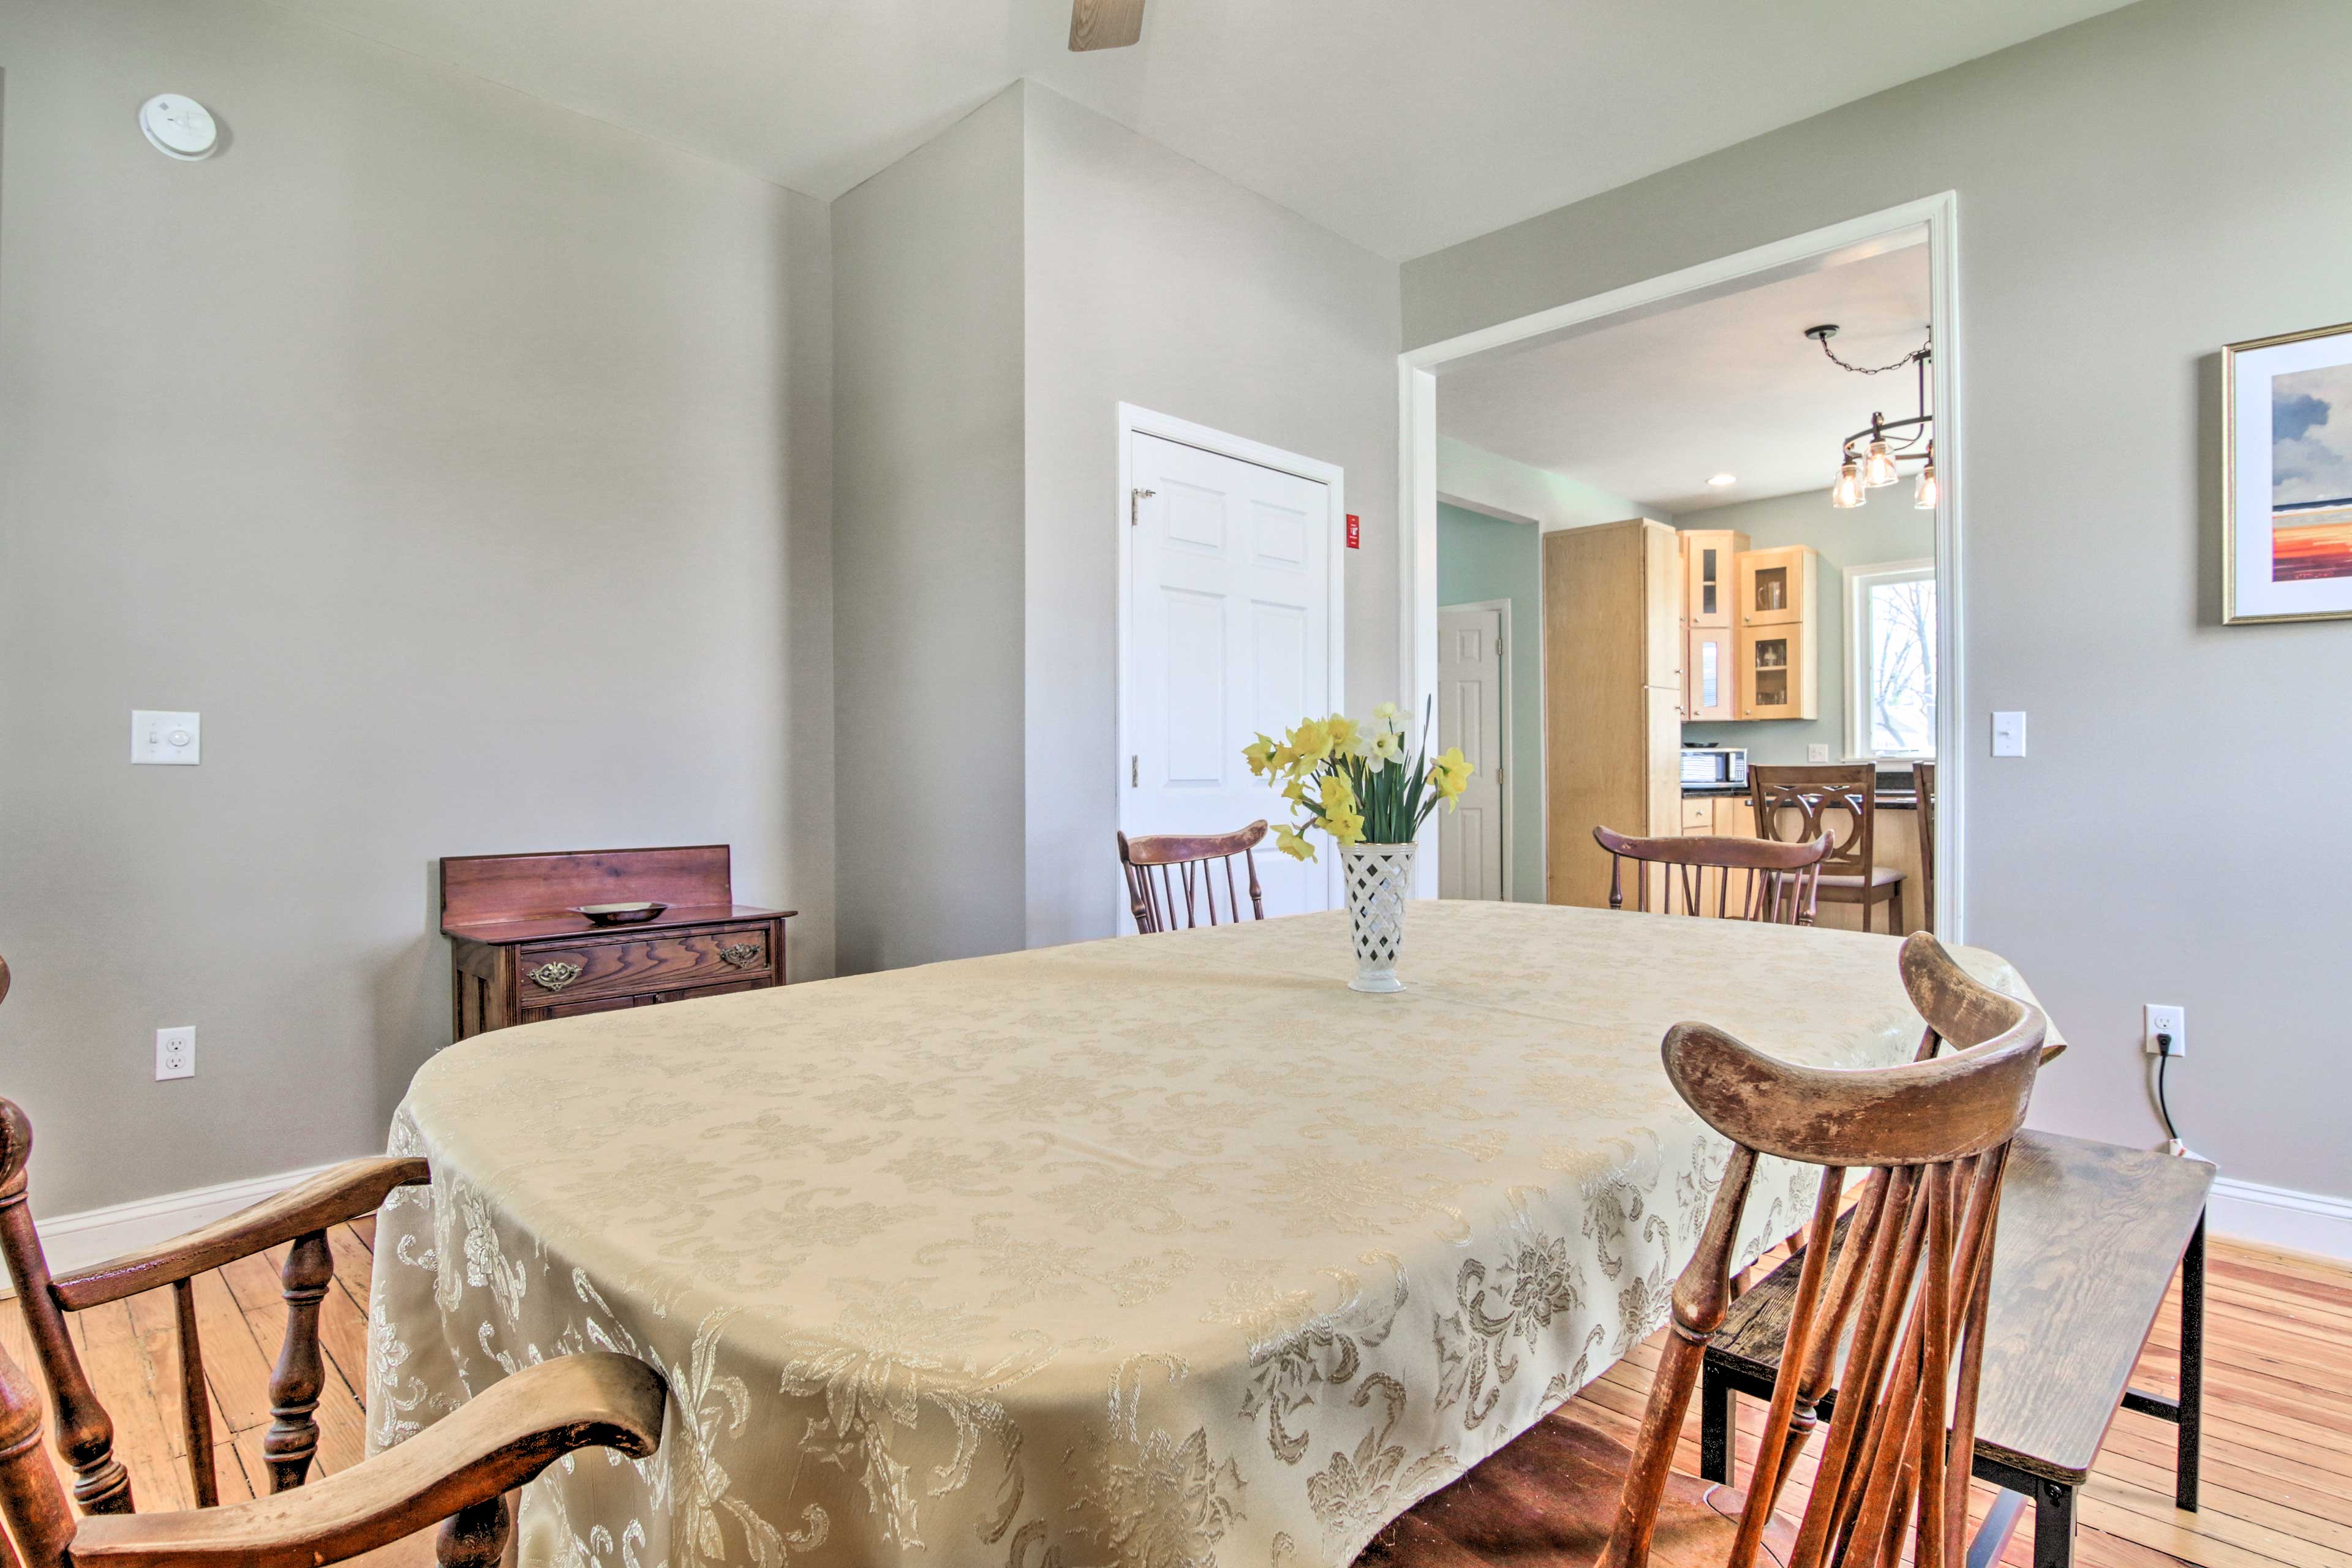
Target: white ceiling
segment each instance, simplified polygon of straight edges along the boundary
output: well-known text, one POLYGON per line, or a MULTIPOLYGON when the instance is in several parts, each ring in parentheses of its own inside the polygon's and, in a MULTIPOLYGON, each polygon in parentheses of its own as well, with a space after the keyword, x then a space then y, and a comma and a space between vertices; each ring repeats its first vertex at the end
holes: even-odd
POLYGON ((1066 51, 1067 0, 304 0, 302 14, 742 167, 827 200, 874 174, 1021 76, 1040 81, 1386 257, 1412 258, 2111 8, 2120 0, 1150 0, 1139 46, 1076 56, 1066 51))
POLYGON ((1895 362, 1924 342, 1928 318, 1927 251, 1917 244, 1659 313, 1602 324, 1596 330, 1515 353, 1494 355, 1441 375, 1436 399, 1441 433, 1513 459, 1569 476, 1654 510, 1677 515, 1738 501, 1824 489, 1835 479, 1841 441, 1881 409, 1892 419, 1916 413, 1917 381, 1910 368, 1868 377, 1838 369, 1801 332, 1818 322, 1842 326, 1832 346, 1849 363, 1877 367, 1895 362), (1708 479, 1727 471, 1738 483, 1716 489, 1708 479))

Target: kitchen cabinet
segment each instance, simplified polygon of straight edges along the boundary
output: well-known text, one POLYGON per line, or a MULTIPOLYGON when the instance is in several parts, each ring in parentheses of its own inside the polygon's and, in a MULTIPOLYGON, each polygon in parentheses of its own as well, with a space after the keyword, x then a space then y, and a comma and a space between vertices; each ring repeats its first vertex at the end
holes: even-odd
POLYGON ((1748 547, 1748 535, 1730 530, 1685 530, 1680 535, 1684 587, 1684 617, 1686 643, 1684 668, 1685 713, 1690 721, 1725 721, 1738 719, 1740 682, 1737 649, 1737 562, 1748 547))
POLYGON ((1811 547, 1799 545, 1743 552, 1738 559, 1738 616, 1737 647, 1739 720, 1813 720, 1819 717, 1819 554, 1811 547))
POLYGON ((1611 858, 1593 841, 1592 829, 1601 825, 1634 836, 1676 836, 1681 828, 1680 750, 1684 674, 1683 579, 1675 531, 1660 521, 1638 519, 1543 535, 1544 742, 1546 751, 1547 897, 1551 903, 1606 907, 1611 858))

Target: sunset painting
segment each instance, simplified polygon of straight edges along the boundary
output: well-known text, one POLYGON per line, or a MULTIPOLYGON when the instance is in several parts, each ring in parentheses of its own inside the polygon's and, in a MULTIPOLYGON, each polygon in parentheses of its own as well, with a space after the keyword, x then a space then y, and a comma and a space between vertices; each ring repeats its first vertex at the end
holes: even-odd
POLYGON ((2223 345, 2221 356, 2223 454, 2221 619, 2225 625, 2352 618, 2352 322, 2223 345))
POLYGON ((2334 365, 2288 372, 2272 377, 2272 579, 2279 583, 2352 576, 2352 366, 2334 365))

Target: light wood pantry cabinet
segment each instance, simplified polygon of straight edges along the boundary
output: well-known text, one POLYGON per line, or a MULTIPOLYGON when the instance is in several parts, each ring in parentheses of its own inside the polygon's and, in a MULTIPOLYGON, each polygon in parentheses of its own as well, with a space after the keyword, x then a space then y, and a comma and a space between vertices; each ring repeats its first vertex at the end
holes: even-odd
POLYGON ((1552 903, 1606 907, 1610 858, 1591 838, 1596 825, 1640 836, 1674 836, 1681 831, 1680 740, 1683 717, 1683 574, 1675 531, 1664 523, 1637 519, 1543 535, 1544 679, 1547 816, 1547 897, 1552 903))
POLYGON ((1747 534, 1728 530, 1685 530, 1680 534, 1684 583, 1684 618, 1687 628, 1685 664, 1685 709, 1689 721, 1726 721, 1738 719, 1741 683, 1737 651, 1737 562, 1749 545, 1747 534))
POLYGON ((1790 546, 1745 552, 1738 557, 1738 717, 1742 720, 1813 720, 1819 714, 1819 555, 1811 546, 1790 546))

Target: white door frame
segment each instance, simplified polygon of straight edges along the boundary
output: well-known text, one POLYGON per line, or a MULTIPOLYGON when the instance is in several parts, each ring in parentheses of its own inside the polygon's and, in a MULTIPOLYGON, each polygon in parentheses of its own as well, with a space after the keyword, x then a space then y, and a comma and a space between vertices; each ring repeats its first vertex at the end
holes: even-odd
MULTIPOLYGON (((1495 610, 1500 613, 1500 658, 1498 750, 1507 763, 1513 757, 1512 741, 1514 732, 1512 701, 1514 669, 1517 660, 1513 652, 1512 602, 1507 598, 1440 605, 1440 614, 1451 610, 1495 610)), ((1514 901, 1513 853, 1515 821, 1513 783, 1507 771, 1502 790, 1501 839, 1503 901, 1514 901)))
MULTIPOLYGON (((1116 662, 1116 757, 1132 756, 1138 750, 1129 729, 1136 704, 1130 688, 1132 671, 1127 636, 1134 623, 1130 500, 1134 489, 1133 435, 1154 437, 1326 485, 1330 497, 1329 568, 1327 580, 1330 704, 1333 711, 1345 711, 1345 518, 1344 468, 1129 404, 1117 404, 1118 483, 1111 515, 1118 540, 1118 584, 1114 643, 1116 662)), ((1338 853, 1327 845, 1317 858, 1324 868, 1332 908, 1343 904, 1338 853)), ((1116 784, 1122 827, 1129 788, 1126 770, 1118 770, 1116 784)), ((1273 821, 1282 798, 1269 788, 1267 819, 1273 821)), ((1119 895, 1123 909, 1127 896, 1122 873, 1119 895)), ((1433 660, 1434 609, 1431 616, 1433 660)))
MULTIPOLYGON (((1957 194, 1948 191, 1411 350, 1399 356, 1400 470, 1401 686, 1416 708, 1436 685, 1436 372, 1450 363, 1688 294, 1724 291, 1756 274, 1878 254, 1911 230, 1926 228, 1931 320, 1936 347, 1931 371, 1941 503, 1935 518, 1938 607, 1938 786, 1936 931, 1948 942, 1965 941, 1966 813, 1960 807, 1968 761, 1961 561, 1962 479, 1961 326, 1957 283, 1958 238, 1957 194)), ((1417 857, 1415 896, 1434 897, 1437 850, 1433 838, 1417 857)))

